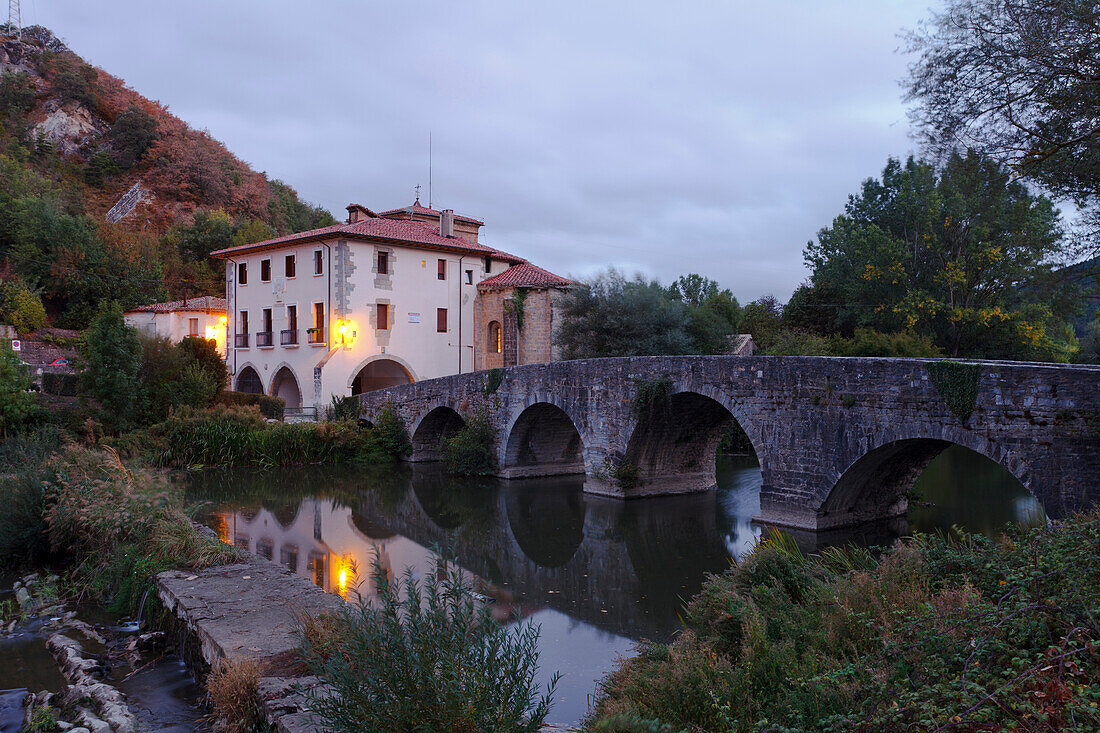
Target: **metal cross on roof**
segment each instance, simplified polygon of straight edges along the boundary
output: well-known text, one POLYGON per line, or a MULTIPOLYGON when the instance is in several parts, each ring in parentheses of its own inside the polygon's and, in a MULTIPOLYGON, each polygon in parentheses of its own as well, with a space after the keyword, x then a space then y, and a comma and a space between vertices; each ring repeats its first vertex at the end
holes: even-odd
POLYGON ((415 197, 417 202, 419 202, 419 198, 421 187, 420 183, 415 186, 415 191, 416 195, 415 197))

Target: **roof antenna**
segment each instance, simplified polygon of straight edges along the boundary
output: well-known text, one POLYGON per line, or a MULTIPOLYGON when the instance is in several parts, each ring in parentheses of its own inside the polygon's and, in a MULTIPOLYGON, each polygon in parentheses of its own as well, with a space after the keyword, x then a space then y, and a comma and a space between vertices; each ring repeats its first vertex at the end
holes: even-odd
POLYGON ((429 209, 433 208, 432 201, 432 133, 430 129, 429 134, 429 209))

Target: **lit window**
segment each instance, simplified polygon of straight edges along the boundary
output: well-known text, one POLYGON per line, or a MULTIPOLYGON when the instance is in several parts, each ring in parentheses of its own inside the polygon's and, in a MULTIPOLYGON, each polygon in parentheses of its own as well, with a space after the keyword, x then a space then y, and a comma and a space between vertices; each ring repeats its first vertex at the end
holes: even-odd
POLYGON ((489 326, 489 332, 488 341, 490 353, 502 353, 502 331, 500 322, 492 321, 489 326))

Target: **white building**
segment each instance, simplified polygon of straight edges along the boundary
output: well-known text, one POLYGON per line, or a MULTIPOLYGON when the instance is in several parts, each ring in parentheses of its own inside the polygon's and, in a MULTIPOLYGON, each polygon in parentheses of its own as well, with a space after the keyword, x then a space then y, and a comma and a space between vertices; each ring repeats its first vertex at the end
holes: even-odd
POLYGON ((421 206, 418 200, 411 207, 378 213, 356 204, 349 205, 347 222, 211 253, 225 260, 230 341, 227 360, 234 390, 284 397, 289 408, 328 405, 333 395, 351 395, 382 387, 474 370, 474 306, 478 283, 525 260, 477 242, 481 221, 421 206))
POLYGON ((195 298, 137 306, 124 312, 124 321, 146 336, 167 338, 176 343, 188 335, 216 340, 219 353, 225 354, 227 328, 226 299, 209 296, 202 296, 195 298))

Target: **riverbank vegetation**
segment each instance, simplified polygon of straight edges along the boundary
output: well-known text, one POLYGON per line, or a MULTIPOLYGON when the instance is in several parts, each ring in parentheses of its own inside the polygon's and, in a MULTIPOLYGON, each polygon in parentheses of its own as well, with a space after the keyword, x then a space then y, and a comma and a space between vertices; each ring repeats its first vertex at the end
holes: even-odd
POLYGON ((949 537, 919 536, 899 543, 880 555, 858 548, 832 548, 808 557, 782 535, 773 535, 729 571, 711 579, 684 610, 685 630, 669 643, 643 643, 639 656, 624 661, 603 683, 587 724, 596 731, 727 731, 741 733, 772 731, 875 732, 926 730, 979 731, 1100 730, 1100 627, 1095 600, 1100 597, 1100 511, 1055 525, 1030 528, 1010 527, 996 540, 959 532, 949 537))
MULTIPOLYGON (((99 601, 115 611, 137 613, 151 590, 155 573, 172 568, 199 568, 231 562, 239 556, 235 549, 195 531, 177 496, 164 477, 153 472, 128 468, 111 449, 89 449, 58 441, 51 445, 27 441, 22 459, 14 455, 7 468, 0 468, 0 502, 6 509, 0 516, 0 562, 9 567, 65 567, 69 592, 99 601)), ((154 604, 149 602, 144 610, 151 611, 154 604)))
POLYGON ((488 604, 476 594, 469 578, 453 564, 439 557, 419 582, 409 568, 401 578, 391 578, 376 558, 371 573, 377 597, 373 602, 361 599, 336 615, 304 621, 301 632, 301 656, 309 670, 326 684, 310 694, 310 707, 328 730, 354 732, 366 730, 407 731, 534 733, 540 730, 551 708, 557 674, 541 696, 533 681, 538 669, 538 627, 529 622, 510 628, 496 622, 488 604))

